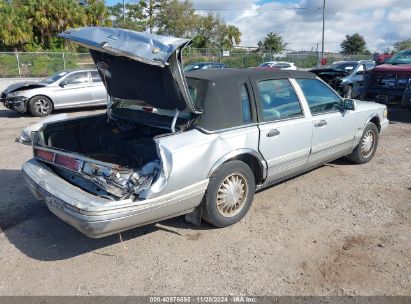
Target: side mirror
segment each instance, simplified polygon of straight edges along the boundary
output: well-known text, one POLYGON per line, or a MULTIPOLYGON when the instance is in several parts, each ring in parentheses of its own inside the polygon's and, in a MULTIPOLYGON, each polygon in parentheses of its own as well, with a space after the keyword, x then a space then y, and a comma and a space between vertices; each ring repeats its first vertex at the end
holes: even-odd
POLYGON ((356 75, 364 75, 365 73, 365 71, 358 71, 357 70, 356 75))
POLYGON ((345 111, 349 110, 353 110, 352 111, 356 109, 356 104, 355 100, 349 99, 344 99, 343 106, 343 110, 345 111))
POLYGON ((63 87, 68 84, 68 81, 66 80, 64 80, 60 82, 59 85, 61 87, 63 87))

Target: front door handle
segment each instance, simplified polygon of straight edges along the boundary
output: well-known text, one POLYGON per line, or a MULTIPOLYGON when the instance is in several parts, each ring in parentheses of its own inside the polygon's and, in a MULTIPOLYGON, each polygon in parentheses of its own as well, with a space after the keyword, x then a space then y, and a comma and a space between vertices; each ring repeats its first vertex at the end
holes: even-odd
POLYGON ((267 137, 271 137, 278 136, 280 133, 281 132, 276 129, 273 129, 268 132, 270 133, 267 133, 267 137))
POLYGON ((327 122, 324 120, 320 120, 320 121, 315 123, 314 126, 317 127, 321 127, 327 125, 327 122))

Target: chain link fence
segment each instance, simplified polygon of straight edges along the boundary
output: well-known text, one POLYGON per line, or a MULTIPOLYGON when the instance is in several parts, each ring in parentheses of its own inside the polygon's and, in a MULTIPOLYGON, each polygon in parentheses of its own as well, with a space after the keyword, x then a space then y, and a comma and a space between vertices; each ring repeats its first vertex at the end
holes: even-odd
MULTIPOLYGON (((94 67, 93 62, 89 53, 49 52, 0 52, 0 77, 45 77, 62 70, 69 69, 76 69, 94 67)), ((276 54, 267 52, 238 50, 228 51, 217 49, 204 49, 186 48, 183 53, 183 60, 185 65, 194 62, 216 62, 223 63, 230 67, 245 68, 257 66, 266 61, 282 61, 293 62, 299 69, 307 69, 315 67, 319 65, 320 54, 315 52, 289 52, 280 54, 276 54)), ((356 60, 371 59, 372 56, 343 56, 337 53, 326 53, 325 56, 328 64, 338 60, 356 60)))

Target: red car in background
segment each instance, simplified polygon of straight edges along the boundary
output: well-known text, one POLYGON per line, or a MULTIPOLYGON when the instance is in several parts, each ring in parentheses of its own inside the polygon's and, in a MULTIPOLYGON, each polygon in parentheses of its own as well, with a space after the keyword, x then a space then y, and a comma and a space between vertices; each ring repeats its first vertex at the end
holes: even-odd
POLYGON ((371 100, 388 105, 402 105, 411 108, 411 49, 407 49, 399 52, 391 58, 387 60, 385 64, 380 65, 371 70, 367 78, 364 97, 365 100, 371 100))
POLYGON ((376 65, 379 65, 384 63, 394 55, 387 53, 380 54, 376 53, 375 53, 373 57, 374 62, 375 60, 376 65))

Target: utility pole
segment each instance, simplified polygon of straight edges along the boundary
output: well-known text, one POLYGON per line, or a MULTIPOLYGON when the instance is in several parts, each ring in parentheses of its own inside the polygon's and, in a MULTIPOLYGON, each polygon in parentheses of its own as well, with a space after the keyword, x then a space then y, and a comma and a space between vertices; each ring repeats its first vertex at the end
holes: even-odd
POLYGON ((123 28, 125 28, 125 0, 123 0, 123 28))
POLYGON ((322 19, 322 47, 321 56, 321 60, 324 59, 324 39, 325 23, 325 4, 326 0, 323 0, 323 4, 322 19))

